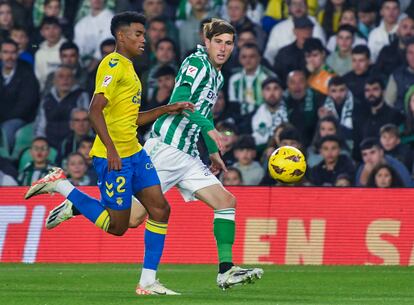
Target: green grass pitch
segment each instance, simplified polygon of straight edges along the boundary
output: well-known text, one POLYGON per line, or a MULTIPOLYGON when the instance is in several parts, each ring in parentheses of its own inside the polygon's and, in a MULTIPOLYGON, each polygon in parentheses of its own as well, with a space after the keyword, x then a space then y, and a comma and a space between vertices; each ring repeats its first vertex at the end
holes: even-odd
POLYGON ((141 265, 125 264, 11 264, 1 263, 0 268, 0 305, 87 305, 170 304, 174 305, 215 304, 231 305, 246 304, 254 305, 315 304, 358 304, 362 305, 371 304, 414 304, 414 267, 352 266, 347 267, 327 266, 264 266, 265 273, 263 278, 252 285, 238 286, 223 292, 215 286, 216 266, 210 265, 162 265, 158 275, 166 286, 181 292, 182 296, 135 296, 134 291, 141 265))

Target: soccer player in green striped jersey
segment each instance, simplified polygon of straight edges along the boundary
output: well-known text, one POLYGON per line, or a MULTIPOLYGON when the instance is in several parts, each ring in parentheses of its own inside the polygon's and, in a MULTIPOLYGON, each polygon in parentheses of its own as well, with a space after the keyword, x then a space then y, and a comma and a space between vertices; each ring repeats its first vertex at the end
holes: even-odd
MULTIPOLYGON (((145 143, 144 148, 151 157, 160 179, 163 192, 167 192, 172 186, 177 186, 186 201, 198 199, 205 203, 214 210, 214 234, 216 239, 219 259, 219 272, 217 278, 217 283, 220 288, 225 289, 237 284, 250 282, 262 276, 263 270, 259 268, 245 269, 233 265, 232 254, 232 249, 235 233, 235 213, 236 199, 231 193, 227 191, 215 176, 220 170, 227 171, 218 151, 221 147, 221 138, 213 123, 212 108, 216 101, 218 92, 223 87, 223 79, 221 68, 230 56, 234 47, 235 31, 233 27, 224 20, 214 19, 204 26, 205 46, 198 46, 196 51, 184 60, 177 75, 174 89, 169 104, 185 101, 189 101, 195 105, 194 113, 186 110, 184 114, 164 115, 158 118, 153 125, 150 139, 145 143), (197 143, 201 133, 208 149, 211 162, 210 168, 206 167, 200 160, 197 143)), ((137 225, 146 211, 142 208, 138 208, 132 213, 137 225)), ((145 268, 140 279, 145 285, 145 268)))

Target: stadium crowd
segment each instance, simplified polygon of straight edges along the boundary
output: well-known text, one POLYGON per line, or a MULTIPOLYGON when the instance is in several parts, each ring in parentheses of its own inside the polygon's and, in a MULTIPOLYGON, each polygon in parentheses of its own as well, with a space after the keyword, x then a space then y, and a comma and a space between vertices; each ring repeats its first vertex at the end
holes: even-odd
MULTIPOLYGON (((115 44, 110 32, 110 21, 114 13, 129 10, 142 11, 147 18, 147 45, 144 54, 133 62, 144 88, 141 110, 146 110, 167 104, 174 88, 174 79, 181 61, 203 41, 202 24, 213 17, 225 18, 235 27, 237 34, 233 54, 222 70, 226 84, 219 93, 213 112, 217 130, 222 133, 224 144, 223 157, 229 170, 219 176, 225 185, 278 185, 267 175, 267 159, 278 146, 289 145, 299 148, 306 156, 309 171, 299 185, 330 186, 413 187, 414 109, 414 1, 406 0, 147 0, 140 1, 118 0, 0 0, 0 127, 0 185, 28 185, 46 174, 52 165, 63 166, 74 185, 95 185, 97 180, 88 154, 95 137, 88 118, 88 105, 94 90, 96 70, 100 60, 114 50, 115 44)), ((151 126, 139 127, 138 135, 142 143, 149 137, 151 126)), ((206 149, 200 140, 200 150, 207 161, 206 149)))

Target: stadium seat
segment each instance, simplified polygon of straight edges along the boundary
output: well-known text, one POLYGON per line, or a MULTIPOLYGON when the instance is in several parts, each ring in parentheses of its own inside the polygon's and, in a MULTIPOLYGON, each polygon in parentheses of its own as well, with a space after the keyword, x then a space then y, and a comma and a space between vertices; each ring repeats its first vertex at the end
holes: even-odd
POLYGON ((30 147, 33 139, 33 124, 31 123, 25 125, 19 129, 17 130, 15 138, 16 138, 14 147, 11 156, 12 159, 17 160, 24 150, 30 147))
MULTIPOLYGON (((18 171, 20 172, 27 164, 33 160, 30 154, 30 150, 31 149, 27 148, 21 153, 18 164, 18 171)), ((55 163, 57 156, 57 151, 55 148, 51 147, 50 148, 50 152, 48 158, 49 161, 53 164, 55 163)))

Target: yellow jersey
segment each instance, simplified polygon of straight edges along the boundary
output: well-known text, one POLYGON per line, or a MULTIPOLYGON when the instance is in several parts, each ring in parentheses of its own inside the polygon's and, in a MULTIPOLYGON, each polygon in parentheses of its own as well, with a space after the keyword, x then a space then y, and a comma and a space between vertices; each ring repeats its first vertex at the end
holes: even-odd
MULTIPOLYGON (((103 113, 109 134, 113 142, 120 157, 123 158, 128 157, 140 151, 142 147, 138 141, 137 136, 137 121, 141 100, 142 86, 131 61, 117 52, 113 52, 105 57, 100 63, 97 71, 94 94, 103 94, 108 101, 103 113)), ((89 155, 103 158, 107 158, 107 152, 105 146, 97 134, 92 148, 89 155)))

